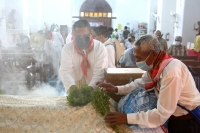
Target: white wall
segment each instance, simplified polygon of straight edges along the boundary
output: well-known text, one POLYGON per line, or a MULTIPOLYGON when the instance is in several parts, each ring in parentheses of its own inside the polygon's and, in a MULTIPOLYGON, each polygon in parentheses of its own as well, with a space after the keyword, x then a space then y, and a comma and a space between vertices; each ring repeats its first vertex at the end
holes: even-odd
POLYGON ((116 12, 115 12, 117 19, 113 26, 117 28, 118 24, 122 24, 122 27, 127 26, 131 29, 137 30, 138 28, 138 23, 143 22, 147 22, 147 0, 116 0, 116 12), (128 24, 129 22, 129 26, 128 24))
POLYGON ((147 17, 148 29, 147 33, 148 33, 152 34, 154 29, 155 31, 156 29, 156 21, 151 15, 151 13, 153 13, 157 14, 158 0, 147 0, 147 17))
POLYGON ((194 24, 198 21, 200 21, 200 17, 199 13, 200 11, 199 4, 200 6, 200 1, 198 0, 183 0, 181 1, 179 0, 179 3, 177 5, 177 9, 178 7, 180 8, 180 12, 177 12, 180 14, 179 23, 182 19, 183 20, 182 23, 181 22, 178 26, 178 29, 182 29, 183 30, 178 30, 178 33, 182 35, 183 39, 183 44, 186 45, 188 41, 189 42, 193 42, 196 35, 196 31, 193 30, 194 26, 194 24))
POLYGON ((173 19, 170 14, 170 13, 173 9, 174 12, 176 9, 176 0, 158 0, 158 14, 160 17, 159 16, 159 21, 157 23, 157 30, 160 30, 163 35, 163 38, 166 39, 165 36, 168 32, 170 34, 168 43, 168 47, 173 44, 174 40, 174 23, 171 23, 171 22, 173 19))
MULTIPOLYGON (((72 18, 72 16, 79 16, 79 12, 81 6, 85 0, 30 0, 4 0, 6 3, 7 10, 9 11, 13 8, 15 8, 17 12, 16 11, 16 16, 17 20, 16 25, 19 28, 28 28, 28 24, 29 26, 30 24, 31 32, 36 32, 41 29, 45 21, 49 26, 50 27, 52 23, 56 23, 59 25, 67 25, 71 28, 72 23, 79 19, 72 18)), ((126 26, 126 25, 132 29, 133 29, 137 30, 139 21, 140 22, 147 22, 147 0, 106 0, 110 5, 112 9, 113 13, 113 17, 117 17, 117 19, 112 21, 112 24, 113 28, 117 28, 118 24, 122 24, 122 27, 126 26)))

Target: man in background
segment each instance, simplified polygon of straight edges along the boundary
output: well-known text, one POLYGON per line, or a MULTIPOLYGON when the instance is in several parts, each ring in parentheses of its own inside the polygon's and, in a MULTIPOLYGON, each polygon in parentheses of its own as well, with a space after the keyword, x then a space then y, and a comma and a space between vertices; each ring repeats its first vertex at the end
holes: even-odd
POLYGON ((108 30, 106 26, 100 25, 102 26, 98 26, 95 30, 96 35, 96 39, 103 43, 105 45, 108 55, 108 67, 113 68, 117 67, 115 65, 115 51, 114 44, 111 39, 112 38, 108 38, 109 31, 108 30))
POLYGON ((160 49, 165 52, 167 52, 168 46, 166 40, 162 38, 163 34, 162 35, 160 30, 156 30, 155 33, 156 36, 160 44, 160 49))
POLYGON ((124 27, 123 36, 123 37, 125 41, 128 37, 128 34, 130 34, 130 32, 131 31, 127 30, 127 26, 124 27))
POLYGON ((175 44, 170 46, 170 48, 168 50, 168 54, 172 55, 173 56, 187 56, 188 54, 186 46, 182 45, 182 37, 180 36, 176 36, 175 39, 175 44))

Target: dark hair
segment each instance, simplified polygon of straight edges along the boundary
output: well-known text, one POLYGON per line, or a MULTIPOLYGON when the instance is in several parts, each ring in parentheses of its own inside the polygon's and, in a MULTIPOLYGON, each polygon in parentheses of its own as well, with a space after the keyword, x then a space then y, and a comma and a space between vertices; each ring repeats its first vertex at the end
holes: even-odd
POLYGON ((101 25, 99 26, 95 29, 95 32, 98 37, 99 36, 101 35, 105 37, 108 37, 108 30, 106 26, 102 25, 101 25))
POLYGON ((89 22, 88 21, 84 19, 79 19, 81 20, 76 21, 73 26, 73 31, 77 28, 88 28, 89 30, 90 31, 91 31, 91 27, 89 22))
POLYGON ((116 27, 115 31, 119 30, 117 29, 116 27))
POLYGON ((128 38, 128 41, 131 42, 135 40, 135 35, 134 37, 132 34, 130 38, 128 38), (134 40, 132 40, 133 38, 134 40))
POLYGON ((110 27, 109 26, 108 31, 113 31, 113 29, 114 28, 110 27))
POLYGON ((127 29, 127 26, 125 26, 125 29, 127 29))

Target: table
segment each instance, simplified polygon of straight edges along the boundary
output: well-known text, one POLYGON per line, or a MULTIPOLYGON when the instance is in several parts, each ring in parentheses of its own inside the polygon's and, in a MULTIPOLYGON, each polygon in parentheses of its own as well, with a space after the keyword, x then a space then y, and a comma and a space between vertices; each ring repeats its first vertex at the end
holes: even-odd
POLYGON ((119 85, 124 85, 130 82, 131 81, 133 81, 138 78, 141 78, 145 71, 144 71, 139 68, 108 68, 106 71, 106 82, 110 83, 116 86, 119 85))

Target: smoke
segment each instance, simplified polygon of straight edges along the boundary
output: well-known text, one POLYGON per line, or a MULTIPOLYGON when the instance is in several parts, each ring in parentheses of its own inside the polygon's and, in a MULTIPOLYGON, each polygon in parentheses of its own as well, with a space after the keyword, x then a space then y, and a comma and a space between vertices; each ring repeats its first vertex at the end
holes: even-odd
MULTIPOLYGON (((3 63, 1 60, 0 62, 0 90, 1 90, 3 94, 12 95, 25 95, 44 96, 66 96, 66 94, 63 86, 61 81, 58 79, 53 79, 46 83, 40 83, 40 81, 36 80, 36 82, 33 88, 28 88, 26 79, 27 75, 27 71, 23 70, 19 71, 16 67, 11 65, 8 63, 3 63)), ((39 74, 36 74, 36 79, 38 79, 39 74)))
POLYGON ((27 88, 26 83, 27 82, 19 82, 10 81, 6 82, 5 81, 2 85, 1 83, 1 87, 0 91, 1 90, 3 94, 10 95, 18 95, 22 96, 24 95, 41 96, 66 96, 65 91, 60 89, 60 88, 50 86, 50 85, 46 83, 47 84, 35 85, 33 88, 29 89, 27 88))

